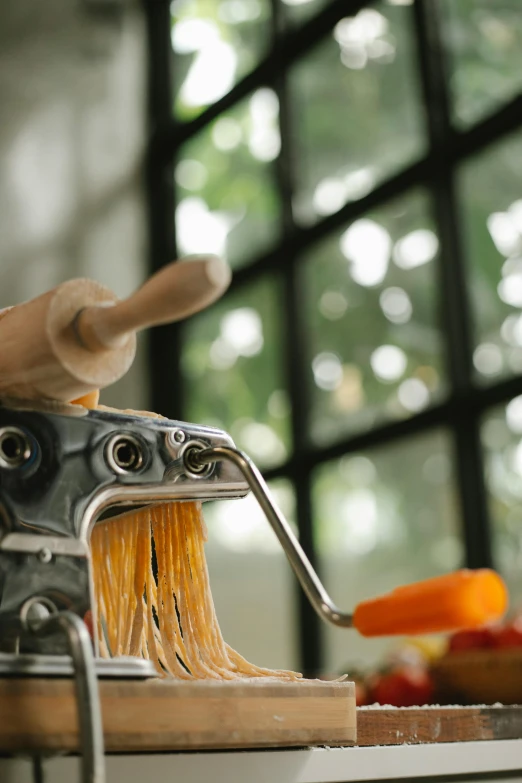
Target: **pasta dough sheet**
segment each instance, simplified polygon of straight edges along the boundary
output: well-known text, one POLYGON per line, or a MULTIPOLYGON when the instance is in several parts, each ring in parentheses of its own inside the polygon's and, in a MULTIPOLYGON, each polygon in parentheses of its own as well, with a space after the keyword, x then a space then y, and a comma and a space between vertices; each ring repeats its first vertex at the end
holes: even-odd
POLYGON ((265 669, 250 663, 224 641, 219 627, 211 592, 204 550, 206 531, 200 502, 174 502, 141 510, 96 525, 91 536, 91 546, 98 620, 98 634, 102 656, 108 657, 124 655, 139 656, 153 661, 160 675, 186 679, 230 679, 260 677, 276 677, 286 680, 298 680, 302 675, 290 671, 265 669), (157 565, 157 577, 153 568, 154 554, 157 565))

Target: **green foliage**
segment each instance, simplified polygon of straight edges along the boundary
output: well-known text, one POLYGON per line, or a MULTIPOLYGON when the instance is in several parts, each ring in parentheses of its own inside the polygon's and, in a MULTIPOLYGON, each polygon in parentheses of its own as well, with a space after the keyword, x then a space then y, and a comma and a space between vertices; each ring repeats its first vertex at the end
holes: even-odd
POLYGON ((520 0, 443 0, 443 7, 445 23, 445 35, 449 58, 452 90, 454 99, 453 112, 456 123, 462 126, 469 126, 510 99, 519 92, 522 85, 522 18, 520 0))
POLYGON ((184 329, 185 349, 183 359, 183 369, 187 385, 187 415, 191 421, 205 422, 225 429, 231 433, 239 446, 245 448, 262 465, 266 466, 283 460, 290 450, 288 408, 284 391, 285 384, 281 334, 281 305, 279 288, 273 280, 265 277, 254 285, 244 289, 238 294, 230 296, 187 324, 184 329), (242 335, 230 335, 230 324, 227 331, 226 316, 239 314, 247 317, 245 327, 253 332, 250 341, 242 335), (249 319, 257 315, 260 321, 253 330, 249 319))
POLYGON ((203 200, 210 211, 223 214, 230 223, 226 246, 226 256, 232 267, 236 268, 243 265, 275 243, 279 237, 281 207, 280 200, 275 184, 274 168, 272 162, 260 160, 252 154, 249 144, 255 129, 251 110, 252 98, 241 103, 215 121, 180 150, 178 162, 195 161, 202 166, 203 175, 200 183, 186 187, 178 183, 178 199, 196 197, 203 200), (228 143, 230 148, 224 149, 216 145, 216 136, 236 134, 228 143))
MULTIPOLYGON (((204 20, 212 25, 221 41, 231 46, 236 55, 237 61, 235 72, 236 81, 255 67, 267 50, 270 32, 270 0, 215 0, 175 0, 172 4, 172 25, 173 29, 178 22, 188 20, 204 20)), ((179 95, 179 91, 197 54, 191 52, 184 54, 178 53, 175 59, 174 76, 175 93, 174 98, 174 108, 176 116, 181 120, 189 120, 201 113, 206 104, 195 106, 187 105, 179 95)))
MULTIPOLYGON (((442 340, 440 329, 436 260, 411 269, 402 269, 390 260, 385 273, 376 285, 361 286, 350 276, 350 261, 340 252, 340 235, 335 235, 309 253, 302 266, 302 276, 311 389, 313 397, 312 436, 316 442, 324 444, 388 419, 404 417, 412 413, 397 399, 397 391, 404 378, 416 378, 426 385, 432 400, 439 398, 446 384, 442 340), (311 369, 314 357, 322 351, 331 352, 342 360, 345 371, 342 383, 331 391, 320 388, 313 381, 311 369), (382 345, 391 345, 403 351, 407 364, 397 377, 384 382, 377 377, 371 365, 372 354, 382 345), (399 290, 411 303, 411 315, 402 322, 393 323, 386 316, 381 305, 383 294, 399 290), (321 306, 323 298, 329 292, 336 292, 345 298, 346 312, 334 318, 321 306)), ((423 192, 414 193, 364 217, 386 230, 393 244, 418 229, 433 231, 429 201, 423 192)), ((373 261, 369 252, 367 265, 373 261)))
MULTIPOLYGON (((290 97, 293 120, 297 183, 298 218, 305 222, 313 222, 318 218, 312 207, 315 189, 324 177, 334 177, 341 181, 352 172, 367 169, 374 184, 416 158, 424 151, 426 143, 411 31, 411 8, 378 4, 374 10, 365 9, 360 14, 376 14, 360 21, 362 40, 361 44, 349 43, 358 31, 343 29, 341 21, 332 37, 324 40, 290 71, 290 97)), ((351 200, 361 194, 349 190, 345 200, 351 200)))

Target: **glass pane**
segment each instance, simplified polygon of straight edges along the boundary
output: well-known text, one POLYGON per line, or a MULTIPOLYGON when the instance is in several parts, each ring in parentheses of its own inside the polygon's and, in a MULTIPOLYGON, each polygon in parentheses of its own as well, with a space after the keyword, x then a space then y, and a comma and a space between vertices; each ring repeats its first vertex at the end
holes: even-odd
POLYGON ((277 241, 280 228, 280 204, 271 162, 279 154, 280 142, 278 119, 279 106, 275 93, 267 88, 261 88, 230 111, 223 114, 207 128, 181 148, 175 170, 178 198, 176 224, 179 252, 185 254, 211 252, 227 258, 234 269, 243 265, 277 241))
POLYGON ((441 336, 436 317, 438 304, 436 265, 438 242, 428 210, 429 202, 424 193, 415 192, 365 216, 312 250, 304 260, 301 270, 308 341, 309 378, 312 400, 310 427, 312 439, 318 444, 325 444, 388 419, 406 417, 419 411, 441 397, 445 385, 441 336))
POLYGON ((313 16, 321 11, 327 5, 332 1, 330 0, 282 0, 284 13, 287 20, 292 24, 298 24, 306 21, 313 16))
MULTIPOLYGON (((450 440, 444 431, 437 431, 359 454, 351 454, 321 467, 315 475, 314 496, 315 532, 325 584, 339 606, 349 609, 364 599, 387 592, 395 587, 456 569, 462 565, 463 551, 459 530, 456 492, 453 483, 453 468, 450 440)), ((369 640, 349 631, 327 627, 327 666, 330 673, 346 671, 347 664, 372 664, 394 640, 369 640)))
POLYGON ((173 71, 175 92, 174 107, 175 114, 181 119, 186 120, 198 115, 207 106, 212 104, 228 93, 237 81, 256 66, 270 46, 270 0, 173 0, 171 7, 172 31, 172 45, 175 55, 173 71))
MULTIPOLYGON (((291 24, 300 23, 306 21, 321 11, 326 6, 330 4, 333 0, 282 0, 285 16, 291 24)), ((398 6, 412 5, 414 0, 385 0, 385 5, 398 6)))
POLYGON ((495 408, 485 417, 482 429, 482 439, 486 457, 486 480, 489 494, 492 523, 494 563, 506 580, 508 585, 512 606, 522 603, 522 397, 516 397, 505 406, 495 408))
POLYGON ((335 212, 346 202, 356 200, 371 190, 378 182, 418 157, 424 147, 423 126, 417 86, 417 70, 412 51, 411 8, 379 4, 374 8, 364 8, 354 17, 348 17, 339 21, 331 35, 290 71, 290 95, 293 105, 297 185, 294 208, 296 219, 303 223, 314 223, 319 217, 335 212))
POLYGON ((458 0, 444 0, 444 9, 446 17, 445 40, 449 50, 449 60, 451 71, 451 85, 454 103, 453 109, 455 122, 461 126, 468 126, 494 110, 517 94, 522 87, 522 18, 520 0, 458 0))
POLYGON ((275 465, 284 461, 289 451, 289 406, 282 372, 283 366, 280 317, 281 309, 279 289, 273 280, 266 278, 227 297, 206 312, 190 320, 184 327, 184 347, 182 359, 182 370, 185 380, 186 416, 192 421, 222 428, 229 432, 238 446, 243 449, 261 466, 275 465))
MULTIPOLYGON (((293 585, 291 571, 280 544, 251 493, 243 500, 223 501, 205 504, 204 509, 209 538, 206 548, 212 590, 218 618, 225 640, 249 660, 261 666, 277 668, 295 668, 297 664, 293 585)), ((276 501, 289 521, 295 519, 295 500, 292 488, 288 481, 281 480, 270 483, 270 488, 276 501)))
POLYGON ((522 372, 522 319, 520 313, 522 306, 522 183, 518 174, 517 162, 522 159, 522 134, 517 133, 464 165, 461 174, 461 202, 463 206, 463 230, 469 266, 470 292, 474 321, 475 350, 473 359, 477 380, 484 383, 503 377, 522 372))

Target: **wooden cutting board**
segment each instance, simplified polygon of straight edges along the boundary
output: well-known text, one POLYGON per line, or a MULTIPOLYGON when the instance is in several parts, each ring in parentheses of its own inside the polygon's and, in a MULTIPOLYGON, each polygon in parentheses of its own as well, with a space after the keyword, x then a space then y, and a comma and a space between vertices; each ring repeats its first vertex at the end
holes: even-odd
MULTIPOLYGON (((106 751, 148 751, 332 745, 341 746, 355 744, 356 738, 355 688, 352 682, 335 683, 316 681, 284 682, 273 680, 252 680, 236 682, 200 681, 196 682, 160 681, 141 682, 106 680, 100 682, 106 751)), ((0 752, 78 750, 78 722, 72 681, 64 679, 6 679, 0 680, 0 752)))
POLYGON ((362 746, 443 743, 517 739, 522 738, 522 706, 449 706, 402 708, 365 707, 357 709, 357 745, 362 746))

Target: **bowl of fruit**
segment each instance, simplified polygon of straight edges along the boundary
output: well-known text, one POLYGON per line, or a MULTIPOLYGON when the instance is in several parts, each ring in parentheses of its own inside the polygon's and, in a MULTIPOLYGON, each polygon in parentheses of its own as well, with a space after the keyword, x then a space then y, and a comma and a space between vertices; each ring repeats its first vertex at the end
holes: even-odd
POLYGON ((522 704, 522 613, 508 621, 478 630, 458 632, 447 638, 408 639, 390 653, 381 665, 369 671, 355 670, 348 666, 349 676, 356 682, 356 700, 358 706, 378 704, 399 707, 422 706, 428 704, 522 704))
POLYGON ((446 653, 431 664, 431 673, 435 687, 442 700, 468 704, 473 703, 493 704, 499 702, 503 704, 522 704, 522 614, 513 619, 497 625, 479 630, 457 632, 449 638, 446 653))

